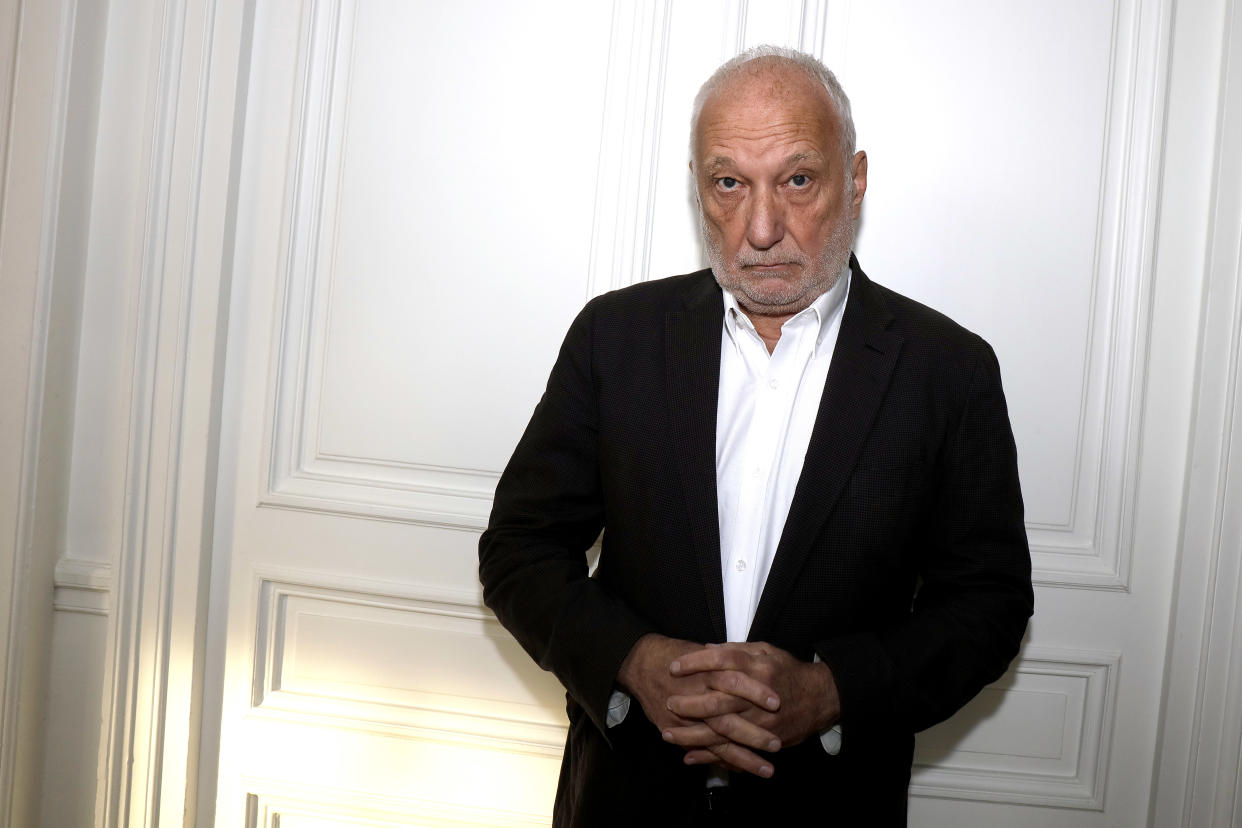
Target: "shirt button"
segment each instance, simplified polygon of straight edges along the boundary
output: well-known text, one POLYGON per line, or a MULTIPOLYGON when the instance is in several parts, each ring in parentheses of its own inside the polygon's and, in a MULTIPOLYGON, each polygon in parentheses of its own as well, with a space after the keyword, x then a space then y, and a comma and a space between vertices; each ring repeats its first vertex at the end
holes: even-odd
POLYGON ((773 378, 768 381, 768 387, 774 390, 778 388, 779 383, 777 379, 773 378))
POLYGON ((742 559, 738 559, 735 564, 735 568, 738 573, 745 571, 746 567, 746 562, 742 559))

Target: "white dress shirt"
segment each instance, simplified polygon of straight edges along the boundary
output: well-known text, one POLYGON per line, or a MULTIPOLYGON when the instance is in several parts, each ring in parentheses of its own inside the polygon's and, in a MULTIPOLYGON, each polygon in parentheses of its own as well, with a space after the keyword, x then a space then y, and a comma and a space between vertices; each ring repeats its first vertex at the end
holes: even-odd
MULTIPOLYGON (((791 505, 815 421, 848 297, 850 271, 847 264, 831 289, 783 324, 780 338, 771 353, 731 293, 724 291, 725 314, 722 332, 716 439, 716 471, 722 571, 727 641, 745 642, 791 505)), ((611 696, 606 725, 618 725, 629 711, 630 696, 617 689, 611 696)), ((821 743, 830 754, 839 752, 840 727, 821 734, 821 743)))
POLYGON ((722 337, 716 444, 717 494, 727 641, 745 642, 785 524, 813 430, 843 314, 849 283, 848 266, 831 289, 784 323, 779 340, 771 353, 731 293, 724 292, 725 313, 722 337))

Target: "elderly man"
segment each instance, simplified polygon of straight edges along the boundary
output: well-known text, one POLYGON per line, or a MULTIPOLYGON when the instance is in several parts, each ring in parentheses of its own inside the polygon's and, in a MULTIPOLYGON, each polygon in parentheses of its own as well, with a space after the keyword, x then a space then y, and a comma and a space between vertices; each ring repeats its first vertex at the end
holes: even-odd
POLYGON ((555 825, 718 824, 762 820, 762 824, 904 825, 914 732, 945 719, 1004 671, 1018 650, 1033 604, 1014 446, 995 357, 987 343, 940 314, 869 281, 850 252, 866 186, 867 156, 857 151, 848 100, 832 74, 815 59, 794 51, 763 46, 727 62, 706 82, 694 104, 691 165, 710 270, 636 285, 591 300, 570 328, 542 398, 498 486, 491 522, 480 543, 480 574, 487 604, 541 666, 554 672, 567 689, 570 726, 555 809, 555 825), (585 552, 603 529, 599 567, 589 576, 585 552))

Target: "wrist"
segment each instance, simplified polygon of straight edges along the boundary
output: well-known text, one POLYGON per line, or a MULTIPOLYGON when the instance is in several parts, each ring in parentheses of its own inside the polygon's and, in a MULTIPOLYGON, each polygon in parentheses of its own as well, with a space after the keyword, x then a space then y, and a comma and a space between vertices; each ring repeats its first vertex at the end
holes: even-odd
POLYGON ((642 668, 643 652, 653 644, 659 635, 655 633, 646 633, 637 639, 623 660, 618 670, 615 681, 618 686, 630 693, 634 692, 642 668))
POLYGON ((833 675, 828 665, 822 662, 815 662, 809 665, 813 676, 813 696, 817 701, 816 708, 815 727, 816 731, 822 733, 829 730, 840 721, 840 701, 833 675))

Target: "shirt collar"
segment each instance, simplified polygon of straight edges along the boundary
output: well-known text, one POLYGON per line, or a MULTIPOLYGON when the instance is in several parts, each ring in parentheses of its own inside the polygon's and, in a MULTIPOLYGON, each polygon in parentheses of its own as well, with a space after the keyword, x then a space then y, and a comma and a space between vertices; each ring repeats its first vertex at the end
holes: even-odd
MULTIPOLYGON (((800 321, 810 316, 815 329, 815 342, 817 347, 821 344, 825 335, 831 327, 830 322, 836 314, 840 312, 849 289, 851 271, 848 261, 831 288, 818 296, 809 306, 793 316, 782 325, 782 330, 790 324, 804 324, 800 321)), ((725 329, 735 347, 740 347, 738 342, 739 330, 748 330, 758 337, 752 322, 741 308, 733 294, 725 289, 723 295, 725 309, 724 318, 725 329)))

